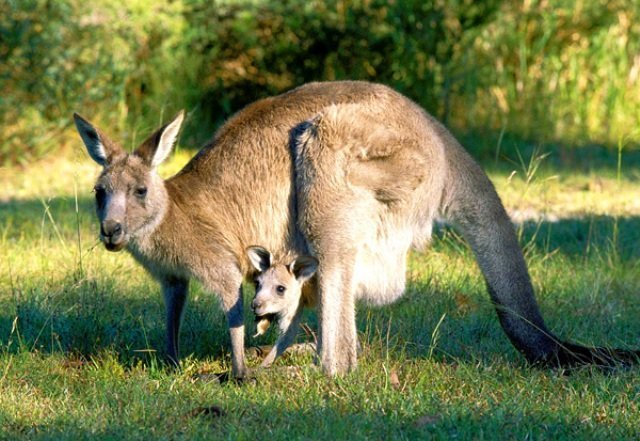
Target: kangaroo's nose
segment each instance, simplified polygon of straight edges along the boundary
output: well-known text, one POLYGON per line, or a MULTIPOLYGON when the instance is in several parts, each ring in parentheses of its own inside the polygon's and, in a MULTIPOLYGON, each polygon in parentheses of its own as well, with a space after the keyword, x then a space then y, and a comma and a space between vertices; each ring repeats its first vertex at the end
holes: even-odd
POLYGON ((115 237, 119 236, 122 231, 122 224, 118 221, 109 219, 101 223, 101 232, 103 236, 108 237, 115 237))

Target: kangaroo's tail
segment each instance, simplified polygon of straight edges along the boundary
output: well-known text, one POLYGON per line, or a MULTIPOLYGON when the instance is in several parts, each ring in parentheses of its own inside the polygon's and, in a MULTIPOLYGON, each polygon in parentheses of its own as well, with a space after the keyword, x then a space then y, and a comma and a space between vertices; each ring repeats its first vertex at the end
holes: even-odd
POLYGON ((560 340, 550 332, 541 316, 525 261, 512 224, 492 184, 486 175, 469 155, 443 128, 440 134, 446 145, 448 175, 442 205, 442 212, 461 232, 471 246, 487 284, 491 298, 496 308, 501 325, 512 343, 532 364, 560 367, 570 367, 589 364, 604 367, 612 367, 619 364, 627 365, 637 363, 640 358, 640 351, 615 349, 600 347, 586 347, 560 340))

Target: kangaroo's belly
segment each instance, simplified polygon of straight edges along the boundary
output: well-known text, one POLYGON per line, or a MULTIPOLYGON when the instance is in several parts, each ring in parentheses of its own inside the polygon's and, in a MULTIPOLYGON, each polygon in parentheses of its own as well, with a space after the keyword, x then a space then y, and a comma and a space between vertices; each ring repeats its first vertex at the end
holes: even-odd
POLYGON ((369 238, 359 247, 354 268, 354 281, 356 285, 356 294, 357 298, 373 305, 384 305, 394 302, 404 293, 406 281, 407 254, 412 242, 412 230, 406 229, 383 232, 369 238))

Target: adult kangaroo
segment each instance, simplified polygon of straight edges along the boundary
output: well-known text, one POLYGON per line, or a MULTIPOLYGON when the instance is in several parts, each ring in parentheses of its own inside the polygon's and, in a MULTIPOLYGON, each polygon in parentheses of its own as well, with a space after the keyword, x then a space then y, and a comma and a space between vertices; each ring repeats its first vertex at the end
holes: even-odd
POLYGON ((491 182, 450 133, 416 104, 386 86, 360 82, 309 83, 282 95, 258 101, 233 116, 177 175, 163 182, 155 168, 169 155, 183 119, 182 113, 147 139, 130 155, 85 119, 74 114, 76 125, 91 157, 103 167, 95 188, 101 239, 108 250, 117 251, 125 248, 160 282, 166 305, 167 352, 171 360, 178 361, 178 335, 190 278, 194 278, 219 296, 230 327, 233 375, 240 378, 245 374, 242 281, 251 269, 244 249, 257 243, 278 255, 291 251, 314 254, 320 261, 317 276, 320 323, 318 349, 322 369, 331 376, 356 367, 355 300, 361 298, 380 304, 395 300, 404 290, 407 253, 412 246, 420 246, 429 238, 434 218, 439 215, 458 227, 473 249, 501 323, 512 344, 532 363, 559 366, 594 363, 600 365, 636 361, 637 352, 604 348, 589 348, 561 341, 549 331, 540 314, 526 265, 511 223, 491 182))

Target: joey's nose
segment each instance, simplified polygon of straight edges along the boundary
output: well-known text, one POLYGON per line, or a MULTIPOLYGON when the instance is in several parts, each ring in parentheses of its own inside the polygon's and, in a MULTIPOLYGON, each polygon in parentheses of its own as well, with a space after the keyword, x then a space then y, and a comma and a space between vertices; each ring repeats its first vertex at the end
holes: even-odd
POLYGON ((119 236, 122 232, 122 224, 118 221, 109 219, 101 223, 101 232, 103 236, 111 238, 115 238, 119 236))
POLYGON ((257 299, 254 299, 252 303, 252 308, 254 311, 258 309, 262 306, 262 302, 257 299))

